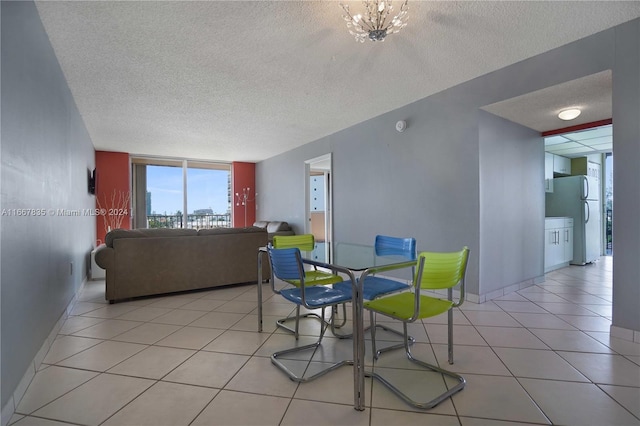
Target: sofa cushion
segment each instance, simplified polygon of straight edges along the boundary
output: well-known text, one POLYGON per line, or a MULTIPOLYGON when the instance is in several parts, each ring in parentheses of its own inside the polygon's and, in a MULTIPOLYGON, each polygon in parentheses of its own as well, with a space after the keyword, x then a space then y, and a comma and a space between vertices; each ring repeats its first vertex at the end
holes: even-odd
POLYGON ((259 227, 239 228, 231 228, 219 227, 221 228, 203 229, 198 230, 198 236, 218 235, 225 234, 229 234, 252 233, 261 232, 263 233, 267 231, 263 228, 259 227))
POLYGON ((283 231, 288 231, 291 229, 288 223, 287 222, 279 221, 271 221, 267 226, 267 232, 270 233, 278 232, 283 231))
POLYGON ((255 221, 253 225, 254 227, 267 228, 269 221, 255 221))
POLYGON ((137 238, 160 237, 170 237, 193 236, 197 236, 197 230, 193 229, 166 229, 161 228, 157 229, 136 229, 132 230, 120 229, 116 229, 109 232, 105 237, 105 243, 107 247, 113 247, 113 241, 122 238, 137 238))

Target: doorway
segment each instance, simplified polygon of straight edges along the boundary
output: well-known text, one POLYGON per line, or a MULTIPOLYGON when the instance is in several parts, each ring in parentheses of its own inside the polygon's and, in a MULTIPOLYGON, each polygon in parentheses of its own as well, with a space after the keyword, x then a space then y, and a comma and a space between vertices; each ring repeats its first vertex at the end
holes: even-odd
MULTIPOLYGON (((600 255, 612 255, 612 215, 613 193, 613 158, 612 154, 613 142, 613 124, 598 125, 593 127, 587 127, 589 123, 584 128, 567 133, 559 133, 544 138, 545 148, 545 161, 551 156, 553 160, 552 168, 553 175, 549 175, 549 169, 545 175, 553 178, 579 175, 586 176, 590 181, 598 186, 598 194, 594 198, 598 200, 597 219, 599 230, 596 234, 600 255), (568 166, 566 170, 555 167, 559 162, 562 166, 563 162, 557 160, 564 160, 568 166)), ((579 229, 578 222, 574 221, 574 238, 579 229)), ((546 192, 555 192, 552 184, 551 188, 546 188, 546 192)), ((550 214, 547 210, 547 216, 558 216, 555 214, 550 214)), ((578 241, 585 241, 580 237, 578 241)))
POLYGON ((325 155, 305 161, 305 216, 305 232, 314 235, 315 243, 315 247, 312 255, 312 259, 324 262, 330 262, 332 258, 332 155, 330 153, 325 155))

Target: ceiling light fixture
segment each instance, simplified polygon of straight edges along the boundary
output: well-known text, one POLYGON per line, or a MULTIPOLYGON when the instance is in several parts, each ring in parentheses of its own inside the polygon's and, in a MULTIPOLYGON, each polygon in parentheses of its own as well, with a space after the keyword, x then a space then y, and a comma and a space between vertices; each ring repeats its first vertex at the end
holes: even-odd
POLYGON ((581 110, 576 108, 571 108, 573 109, 567 109, 562 111, 558 114, 558 118, 559 118, 566 121, 572 120, 576 118, 581 114, 581 110))
POLYGON ((343 17, 347 23, 348 31, 355 37, 356 41, 363 43, 367 38, 372 41, 383 41, 387 35, 399 32, 403 28, 407 25, 408 0, 404 0, 397 15, 392 15, 393 9, 392 0, 364 0, 365 10, 364 14, 358 14, 352 15, 348 5, 341 3, 340 4, 345 13, 343 17))

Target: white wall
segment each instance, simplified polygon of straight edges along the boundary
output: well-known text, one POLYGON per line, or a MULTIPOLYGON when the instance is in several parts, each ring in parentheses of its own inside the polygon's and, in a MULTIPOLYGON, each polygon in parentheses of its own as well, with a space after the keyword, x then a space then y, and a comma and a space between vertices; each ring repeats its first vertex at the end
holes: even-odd
POLYGON ((613 70, 613 148, 614 163, 613 249, 614 255, 613 284, 613 326, 636 331, 636 341, 640 343, 640 179, 640 104, 640 18, 617 29, 615 35, 615 66, 613 70))
POLYGON ((545 202, 544 191, 544 143, 540 133, 495 116, 484 111, 479 111, 480 176, 480 266, 480 294, 491 296, 500 296, 503 288, 513 291, 520 286, 530 285, 540 278, 545 262, 539 255, 544 242, 544 232, 530 232, 544 229, 545 202))

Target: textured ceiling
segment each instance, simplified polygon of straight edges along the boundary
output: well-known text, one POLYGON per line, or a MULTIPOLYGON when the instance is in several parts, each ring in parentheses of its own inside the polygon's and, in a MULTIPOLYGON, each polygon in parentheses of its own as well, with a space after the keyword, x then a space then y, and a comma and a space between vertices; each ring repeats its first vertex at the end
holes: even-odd
MULTIPOLYGON (((531 1, 409 2, 409 26, 383 43, 357 43, 348 33, 337 1, 177 1, 85 1, 78 2, 42 1, 36 5, 96 149, 122 151, 138 154, 230 161, 259 161, 340 130, 481 75, 640 16, 640 2, 537 2, 531 1)), ((352 10, 361 7, 360 1, 352 3, 352 10)))
POLYGON ((612 118, 612 72, 606 71, 533 92, 514 98, 483 107, 486 111, 538 131, 542 132, 612 118), (570 108, 577 108, 582 111, 581 115, 570 121, 563 121, 557 117, 559 112, 570 108))

